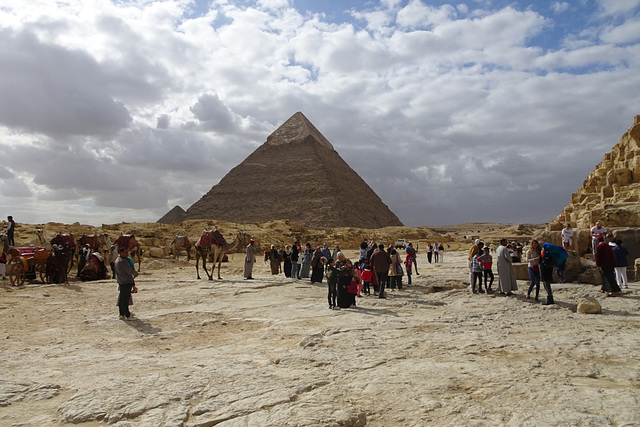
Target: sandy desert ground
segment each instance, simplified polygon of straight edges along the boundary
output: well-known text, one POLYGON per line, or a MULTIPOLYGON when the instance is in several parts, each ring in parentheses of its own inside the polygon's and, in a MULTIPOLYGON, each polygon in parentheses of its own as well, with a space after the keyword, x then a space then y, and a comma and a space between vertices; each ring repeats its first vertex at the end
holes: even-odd
POLYGON ((241 280, 242 254, 234 254, 222 268, 223 281, 195 280, 194 261, 151 260, 144 261, 133 308, 136 321, 118 321, 115 282, 110 280, 53 285, 34 283, 17 288, 1 281, 0 318, 1 377, 0 382, 0 426, 114 425, 120 426, 493 426, 640 426, 640 286, 635 282, 619 298, 607 298, 591 285, 574 284, 554 285, 557 305, 546 307, 524 299, 526 282, 519 282, 520 292, 514 297, 472 295, 467 286, 466 252, 446 252, 444 263, 427 265, 421 253, 420 274, 403 291, 390 291, 386 301, 367 296, 358 299, 358 309, 328 310, 326 286, 269 275, 268 267, 259 259, 254 281, 241 280), (576 305, 584 294, 594 296, 602 303, 602 315, 576 314, 576 305))

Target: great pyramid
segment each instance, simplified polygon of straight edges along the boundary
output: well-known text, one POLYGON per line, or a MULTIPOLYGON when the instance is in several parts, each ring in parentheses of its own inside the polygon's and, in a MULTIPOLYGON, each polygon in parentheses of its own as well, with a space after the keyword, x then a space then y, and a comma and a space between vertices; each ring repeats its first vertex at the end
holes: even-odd
POLYGON ((610 152, 605 155, 603 161, 590 173, 576 193, 572 194, 570 203, 566 206, 556 220, 549 224, 550 229, 562 229, 562 223, 568 222, 572 223, 573 227, 588 229, 592 227, 597 220, 602 220, 608 227, 637 227, 640 223, 640 156, 640 116, 636 116, 633 124, 620 139, 610 152))
POLYGON ((269 136, 266 142, 258 148, 240 164, 234 168, 214 187, 187 210, 183 219, 211 219, 235 222, 264 222, 274 220, 290 220, 312 228, 353 227, 374 229, 389 226, 402 226, 401 222, 376 194, 340 156, 329 142, 301 112, 297 112, 269 136))
POLYGON ((640 186, 640 116, 636 116, 633 125, 622 136, 619 141, 587 177, 580 188, 572 195, 569 203, 555 220, 548 223, 545 231, 533 237, 539 240, 561 245, 560 231, 567 222, 571 224, 574 231, 572 249, 580 256, 591 252, 590 228, 600 219, 607 229, 623 240, 629 252, 629 261, 640 257, 640 186))

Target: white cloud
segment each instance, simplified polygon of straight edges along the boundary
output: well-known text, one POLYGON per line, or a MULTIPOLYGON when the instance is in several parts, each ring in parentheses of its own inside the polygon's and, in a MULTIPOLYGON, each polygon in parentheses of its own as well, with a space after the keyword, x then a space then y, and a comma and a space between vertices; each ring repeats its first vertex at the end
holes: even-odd
POLYGON ((620 25, 607 28, 604 29, 600 37, 602 41, 606 43, 619 44, 631 43, 640 41, 640 15, 637 16, 626 21, 620 25))
POLYGON ((553 12, 557 14, 559 14, 568 10, 569 8, 569 3, 565 2, 556 1, 552 3, 550 7, 553 12))
MULTIPOLYGON (((541 46, 534 40, 545 35, 553 23, 533 7, 482 8, 478 2, 434 7, 423 1, 386 0, 352 12, 354 22, 328 23, 319 15, 302 15, 285 0, 250 2, 214 1, 206 14, 190 15, 204 4, 182 1, 115 3, 103 0, 94 2, 44 2, 37 8, 29 2, 9 2, 0 13, 0 62, 3 72, 0 94, 0 178, 15 185, 0 192, 0 203, 22 220, 105 223, 127 220, 154 221, 178 203, 186 209, 264 141, 269 134, 293 113, 301 110, 332 143, 340 154, 408 225, 427 225, 478 220, 514 222, 548 220, 557 214, 594 166, 625 131, 639 110, 633 94, 640 88, 638 22, 629 3, 603 1, 586 26, 567 30, 563 45, 541 46), (487 185, 501 190, 486 192, 487 185)), ((569 3, 557 2, 551 4, 556 29, 569 3)))
POLYGON ((596 1, 600 8, 600 14, 603 16, 611 16, 622 15, 631 13, 640 6, 640 0, 596 0, 596 1))

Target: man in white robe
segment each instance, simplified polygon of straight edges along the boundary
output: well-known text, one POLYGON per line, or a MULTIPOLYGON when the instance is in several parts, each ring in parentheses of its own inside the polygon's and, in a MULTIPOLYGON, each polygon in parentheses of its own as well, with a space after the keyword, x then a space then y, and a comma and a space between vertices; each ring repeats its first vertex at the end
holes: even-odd
POLYGON ((256 261, 254 250, 254 241, 255 240, 251 239, 249 244, 246 248, 246 253, 244 266, 243 277, 247 280, 253 280, 252 274, 252 270, 254 265, 256 261))
POLYGON ((507 247, 507 239, 502 239, 496 252, 497 268, 499 279, 499 291, 507 295, 511 295, 513 291, 518 289, 514 271, 513 269, 511 256, 507 247))

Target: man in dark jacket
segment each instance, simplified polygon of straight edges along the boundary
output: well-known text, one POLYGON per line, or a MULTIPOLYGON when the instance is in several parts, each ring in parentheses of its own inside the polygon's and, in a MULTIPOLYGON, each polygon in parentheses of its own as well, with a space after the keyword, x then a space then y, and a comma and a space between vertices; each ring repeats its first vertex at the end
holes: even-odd
POLYGON ((387 281, 389 267, 392 263, 391 258, 389 253, 385 251, 383 244, 379 244, 378 249, 371 255, 370 262, 372 267, 375 272, 376 276, 379 286, 379 298, 386 298, 384 291, 385 284, 387 281))
MULTIPOLYGON (((602 283, 601 292, 605 292, 610 296, 616 296, 617 293, 621 291, 617 283, 614 270, 616 264, 616 260, 611 247, 607 241, 601 235, 599 238, 599 242, 596 248, 595 262, 601 274, 602 283)), ((613 235, 611 235, 610 240, 613 240, 613 235)))

